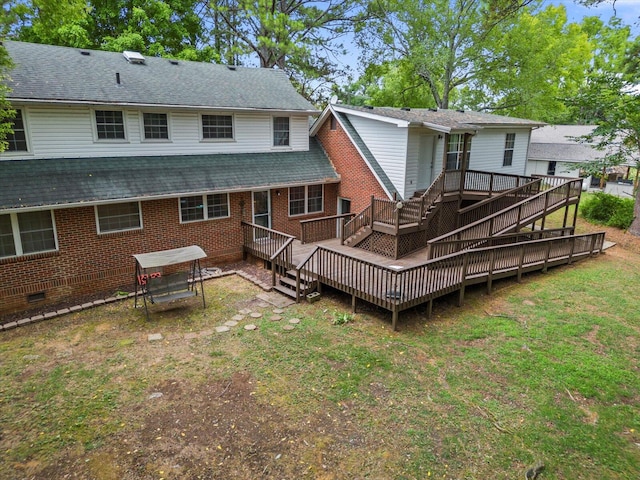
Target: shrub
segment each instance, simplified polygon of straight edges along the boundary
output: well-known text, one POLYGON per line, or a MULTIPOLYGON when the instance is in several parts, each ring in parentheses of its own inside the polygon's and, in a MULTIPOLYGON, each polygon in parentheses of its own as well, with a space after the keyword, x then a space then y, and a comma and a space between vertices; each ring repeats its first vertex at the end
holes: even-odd
POLYGON ((627 229, 631 224, 633 220, 634 199, 625 199, 601 192, 597 192, 585 199, 582 203, 580 210, 583 217, 591 222, 623 229, 627 229))

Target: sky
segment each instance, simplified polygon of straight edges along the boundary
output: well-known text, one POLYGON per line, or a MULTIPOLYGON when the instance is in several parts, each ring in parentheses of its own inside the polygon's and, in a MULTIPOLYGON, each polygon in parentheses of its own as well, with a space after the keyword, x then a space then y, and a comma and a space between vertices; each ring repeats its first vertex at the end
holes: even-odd
POLYGON ((639 18, 640 16, 640 0, 616 0, 614 5, 613 0, 606 0, 598 6, 586 7, 578 4, 571 0, 545 0, 545 4, 555 4, 553 5, 563 4, 567 10, 568 20, 572 22, 579 22, 584 16, 598 16, 606 23, 615 14, 622 19, 623 23, 632 27, 632 31, 634 35, 640 34, 639 18))

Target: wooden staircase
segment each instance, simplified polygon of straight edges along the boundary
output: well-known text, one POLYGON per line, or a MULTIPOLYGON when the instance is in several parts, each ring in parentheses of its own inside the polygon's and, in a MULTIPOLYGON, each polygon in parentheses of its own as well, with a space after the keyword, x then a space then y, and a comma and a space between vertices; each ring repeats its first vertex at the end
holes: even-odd
POLYGON ((273 289, 285 295, 298 301, 302 298, 318 289, 318 284, 317 277, 302 273, 300 275, 300 279, 299 298, 297 292, 297 270, 287 270, 282 274, 277 276, 276 283, 273 287, 273 289))

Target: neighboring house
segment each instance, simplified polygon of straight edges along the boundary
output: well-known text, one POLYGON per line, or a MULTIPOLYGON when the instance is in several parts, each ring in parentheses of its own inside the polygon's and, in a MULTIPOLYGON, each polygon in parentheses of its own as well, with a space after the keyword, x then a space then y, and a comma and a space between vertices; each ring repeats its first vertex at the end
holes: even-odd
POLYGON ((243 242, 241 221, 252 222, 298 236, 299 220, 336 214, 338 176, 319 143, 308 135, 309 118, 320 113, 295 91, 283 71, 237 67, 146 57, 134 52, 118 53, 6 41, 5 46, 15 65, 10 75, 8 99, 17 112, 8 150, 0 154, 0 314, 7 313, 133 284, 134 254, 198 244, 208 253, 207 266, 241 259, 243 242))
POLYGON ((596 160, 604 157, 605 153, 596 149, 593 145, 580 142, 579 137, 591 134, 596 127, 592 125, 547 125, 532 132, 526 171, 527 175, 536 174, 561 176, 578 178, 581 174, 579 164, 596 160))
POLYGON ((466 111, 373 107, 356 107, 337 104, 330 104, 311 128, 311 135, 319 139, 342 178, 339 194, 343 205, 350 206, 352 212, 358 212, 368 204, 370 195, 408 200, 418 191, 425 190, 443 170, 467 169, 489 171, 503 174, 524 175, 530 138, 532 129, 545 125, 541 122, 466 111))

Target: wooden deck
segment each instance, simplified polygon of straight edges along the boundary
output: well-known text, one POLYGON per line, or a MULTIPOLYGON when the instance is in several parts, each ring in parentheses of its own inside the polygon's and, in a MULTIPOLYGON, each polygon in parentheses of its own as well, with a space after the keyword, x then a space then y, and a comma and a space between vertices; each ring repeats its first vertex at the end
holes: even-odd
MULTIPOLYGON (((392 327, 396 329, 399 312, 427 302, 430 315, 434 299, 456 291, 460 292, 458 302, 462 304, 466 286, 485 282, 490 293, 493 280, 515 275, 519 280, 524 273, 570 263, 600 253, 604 242, 604 232, 585 235, 567 235, 466 250, 434 259, 428 259, 427 248, 400 259, 393 259, 363 250, 342 245, 338 238, 306 244, 277 232, 273 232, 273 238, 262 237, 258 242, 251 241, 245 242, 245 249, 253 255, 271 262, 275 272, 278 268, 295 272, 298 288, 302 278, 312 278, 321 285, 327 285, 352 295, 352 307, 355 311, 358 299, 377 305, 392 312, 392 327)), ((263 227, 244 223, 248 238, 249 233, 263 227)))

